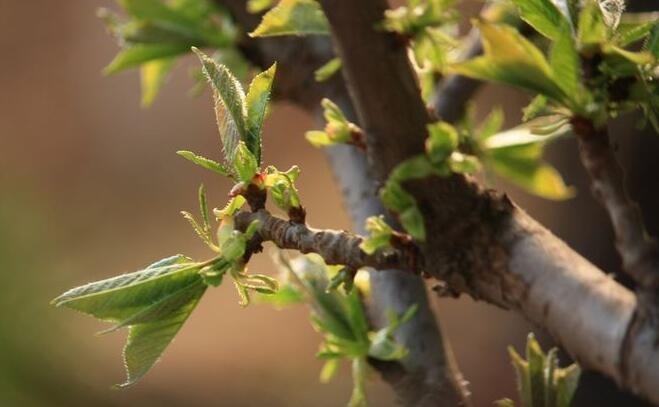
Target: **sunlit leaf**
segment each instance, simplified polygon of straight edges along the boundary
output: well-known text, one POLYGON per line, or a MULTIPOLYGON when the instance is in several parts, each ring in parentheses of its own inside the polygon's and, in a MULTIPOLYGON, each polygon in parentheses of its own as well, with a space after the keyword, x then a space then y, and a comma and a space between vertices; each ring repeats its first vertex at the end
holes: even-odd
POLYGON ((105 75, 113 74, 126 69, 136 67, 147 62, 180 55, 188 52, 189 47, 185 44, 166 44, 135 44, 121 50, 107 67, 103 71, 105 75))
POLYGON ((142 98, 141 102, 143 107, 148 107, 152 105, 174 64, 175 60, 171 57, 162 59, 151 61, 142 65, 140 69, 141 78, 142 98))
POLYGON ((277 5, 266 13, 258 27, 249 35, 253 37, 261 37, 287 35, 329 34, 329 25, 325 17, 319 4, 314 0, 281 0, 277 5))
POLYGON ((565 93, 555 81, 553 77, 551 68, 541 51, 512 27, 481 22, 477 25, 481 30, 485 55, 450 67, 453 72, 478 79, 503 83, 545 95, 560 102, 564 101, 565 93))
POLYGON ((245 100, 247 111, 247 138, 245 142, 248 148, 254 155, 259 165, 261 161, 261 131, 271 94, 272 86, 276 70, 276 62, 267 70, 255 76, 251 83, 245 100))
POLYGON ((565 34, 562 30, 562 26, 568 24, 566 18, 551 0, 513 0, 513 3, 517 6, 520 11, 520 17, 529 24, 536 30, 548 38, 555 40, 560 36, 565 34))
POLYGON ((332 59, 317 69, 314 73, 315 80, 319 82, 323 82, 329 79, 341 69, 342 63, 341 59, 337 57, 332 59))

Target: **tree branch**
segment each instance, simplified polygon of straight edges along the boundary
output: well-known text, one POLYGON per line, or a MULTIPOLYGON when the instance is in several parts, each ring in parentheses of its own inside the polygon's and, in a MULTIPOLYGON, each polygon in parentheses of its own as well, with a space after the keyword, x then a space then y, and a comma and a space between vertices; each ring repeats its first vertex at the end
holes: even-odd
POLYGON ((260 210, 256 212, 240 212, 235 218, 237 229, 243 231, 255 220, 259 221, 257 231, 262 241, 271 241, 282 249, 293 249, 305 254, 310 253, 320 254, 328 265, 344 265, 352 269, 357 269, 368 267, 380 270, 396 268, 413 272, 418 270, 421 263, 416 246, 412 244, 387 250, 379 250, 371 255, 365 253, 359 247, 364 238, 345 231, 321 230, 311 228, 304 224, 292 222, 273 216, 266 210, 260 210))
POLYGON ((650 237, 645 229, 639 208, 629 197, 624 185, 624 173, 611 147, 608 132, 606 128, 597 129, 590 120, 578 117, 574 117, 571 122, 579 143, 580 158, 591 179, 593 194, 606 210, 612 223, 616 238, 616 247, 622 258, 624 270, 639 284, 640 288, 655 293, 659 286, 659 245, 656 240, 650 237))
MULTIPOLYGON (((546 328, 582 366, 601 371, 632 391, 659 403, 659 351, 656 345, 656 327, 649 321, 638 317, 636 299, 632 293, 601 272, 515 206, 503 195, 482 188, 469 178, 456 175, 445 179, 431 178, 410 183, 407 188, 417 199, 424 215, 428 239, 422 247, 427 271, 437 278, 445 280, 451 288, 504 307, 518 310, 531 320, 546 328)), ((423 151, 426 124, 429 120, 421 99, 403 46, 375 27, 382 18, 386 4, 383 0, 354 1, 340 0, 320 0, 330 23, 337 50, 343 61, 343 69, 359 118, 360 126, 366 131, 370 163, 377 178, 382 182, 393 167, 403 160, 423 151)))

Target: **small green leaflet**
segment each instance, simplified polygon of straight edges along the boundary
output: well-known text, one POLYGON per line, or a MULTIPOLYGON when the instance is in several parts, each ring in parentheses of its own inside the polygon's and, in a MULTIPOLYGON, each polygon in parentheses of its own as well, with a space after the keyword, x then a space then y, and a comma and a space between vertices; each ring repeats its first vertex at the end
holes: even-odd
POLYGON ((342 62, 340 58, 337 57, 332 59, 323 65, 314 72, 314 76, 316 81, 321 82, 327 81, 329 79, 333 76, 340 70, 342 66, 342 62))
POLYGON ((568 21, 551 0, 513 0, 513 2, 518 8, 520 12, 520 17, 530 25, 537 31, 546 37, 555 40, 566 33, 562 28, 568 24, 568 21))
POLYGON ((116 322, 115 326, 103 332, 110 332, 123 327, 129 327, 129 337, 123 354, 127 372, 127 380, 121 387, 131 385, 141 378, 157 361, 194 308, 206 289, 198 270, 203 266, 182 255, 176 255, 156 262, 143 270, 84 285, 70 290, 53 300, 56 306, 63 305, 105 321, 116 322))
POLYGON ((554 167, 542 161, 542 155, 546 143, 561 133, 557 133, 547 136, 534 134, 532 128, 533 123, 532 123, 493 135, 483 140, 480 148, 483 152, 483 160, 489 168, 499 175, 524 189, 528 192, 548 199, 561 200, 571 198, 574 194, 574 189, 566 186, 561 177, 554 167))
POLYGON ((276 69, 276 64, 254 78, 246 96, 240 83, 227 67, 215 61, 194 47, 193 50, 198 56, 202 64, 204 74, 208 79, 214 94, 216 116, 224 151, 226 162, 235 167, 235 156, 238 145, 242 141, 254 157, 259 165, 261 160, 261 131, 272 89, 272 84, 276 69))
POLYGON ((574 40, 568 28, 568 32, 562 32, 554 41, 550 56, 550 63, 552 71, 552 75, 556 82, 564 92, 566 96, 566 101, 570 101, 569 107, 574 113, 580 109, 581 104, 574 100, 582 100, 586 91, 580 84, 581 78, 581 70, 579 58, 574 40))
POLYGON ((139 44, 133 45, 120 51, 113 60, 104 70, 104 74, 108 75, 116 73, 123 70, 136 67, 144 63, 155 60, 172 57, 186 53, 189 49, 187 45, 183 44, 168 44, 139 44))
POLYGON ((176 153, 197 165, 217 173, 224 176, 229 176, 229 170, 223 165, 217 162, 194 153, 189 151, 181 150, 176 153))
MULTIPOLYGON (((576 363, 564 368, 558 368, 557 350, 554 348, 545 355, 533 334, 529 334, 527 341, 525 361, 512 347, 509 347, 509 353, 516 372, 521 405, 525 407, 569 407, 577 387, 580 375, 580 368, 576 363)), ((509 399, 497 401, 497 407, 514 407, 514 403, 509 399)))
POLYGON ((585 3, 579 16, 578 33, 577 37, 581 45, 590 44, 597 44, 606 41, 608 35, 608 31, 599 4, 599 0, 587 0, 585 3))
POLYGON ((250 85, 249 90, 246 96, 247 116, 247 138, 246 143, 250 151, 252 151, 258 163, 261 163, 261 132, 272 90, 272 86, 276 70, 276 62, 267 70, 255 76, 250 85))
POLYGON ((216 62, 200 51, 196 48, 191 49, 196 53, 202 64, 203 73, 208 79, 212 89, 215 102, 215 109, 217 122, 224 151, 226 161, 233 164, 234 154, 240 140, 247 140, 246 121, 246 110, 245 95, 240 83, 225 66, 216 62))
POLYGON ((262 37, 288 35, 299 35, 318 34, 325 35, 329 34, 329 25, 319 4, 314 0, 281 0, 278 5, 273 8, 266 13, 258 27, 248 35, 255 37, 262 37))
POLYGON ((174 58, 163 58, 143 63, 140 69, 142 96, 142 107, 148 107, 152 105, 160 90, 167 78, 167 76, 173 67, 175 60, 174 58))

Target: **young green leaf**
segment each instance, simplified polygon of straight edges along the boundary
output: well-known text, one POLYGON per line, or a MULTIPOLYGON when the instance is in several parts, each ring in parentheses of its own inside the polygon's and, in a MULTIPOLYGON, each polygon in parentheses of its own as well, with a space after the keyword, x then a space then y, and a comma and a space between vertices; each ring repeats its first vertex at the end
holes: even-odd
POLYGON ((281 0, 278 5, 273 8, 266 13, 258 27, 248 35, 255 37, 262 37, 288 35, 300 35, 319 34, 324 35, 329 34, 329 24, 326 19, 319 4, 314 0, 281 0))
POLYGON ((458 146, 458 134, 455 128, 447 122, 439 122, 427 125, 428 133, 429 135, 426 141, 426 152, 432 164, 436 165, 444 163, 449 156, 453 153, 458 146))
POLYGON ((143 107, 148 107, 152 105, 174 64, 175 59, 171 58, 164 58, 162 59, 154 60, 144 64, 140 68, 142 96, 142 100, 141 102, 143 107))
POLYGON ((332 59, 323 65, 314 72, 314 77, 317 82, 323 82, 329 79, 341 69, 342 63, 340 58, 337 57, 332 59))
POLYGON ((186 44, 177 44, 164 43, 160 44, 135 44, 121 50, 104 70, 104 74, 108 75, 116 73, 123 70, 136 67, 144 63, 171 57, 183 54, 187 52, 189 48, 186 44))
POLYGON ((163 297, 174 292, 181 290, 200 278, 198 272, 201 265, 182 255, 177 255, 162 260, 149 266, 143 270, 84 285, 70 290, 53 300, 56 306, 65 306, 96 317, 102 320, 114 322, 120 322, 134 315, 163 297))
POLYGON ((258 170, 258 163, 256 158, 244 142, 240 141, 237 146, 233 162, 234 170, 239 180, 245 183, 249 183, 257 172, 258 170))
POLYGON ((606 41, 608 33, 607 29, 598 0, 587 0, 583 6, 582 10, 579 16, 578 33, 577 37, 581 45, 596 44, 606 41))
POLYGON ((276 62, 267 70, 255 76, 250 85, 246 96, 247 120, 247 138, 245 142, 248 148, 254 155, 259 165, 261 162, 261 131, 270 98, 274 78, 276 70, 276 62))
POLYGON ((194 309, 207 287, 203 284, 198 284, 187 303, 171 313, 165 318, 161 318, 151 321, 130 326, 126 345, 124 349, 124 361, 127 373, 127 380, 120 387, 130 386, 143 377, 160 358, 162 354, 194 309))
POLYGON ((363 358, 355 358, 352 362, 353 391, 347 407, 367 407, 367 402, 365 386, 367 369, 366 360, 363 358))
POLYGON ((335 359, 330 359, 325 362, 321 370, 320 377, 320 383, 329 383, 338 371, 339 363, 339 359, 333 358, 335 359))
POLYGON ((564 32, 555 39, 551 52, 550 58, 550 62, 552 70, 552 75, 556 82, 564 92, 566 96, 566 100, 572 101, 570 107, 573 111, 580 108, 578 101, 584 98, 583 92, 587 91, 580 86, 581 75, 579 57, 574 40, 570 32, 564 32))
POLYGON ((247 5, 247 10, 251 13, 258 13, 263 11, 271 7, 273 3, 273 0, 248 0, 247 5))
POLYGON ((372 216, 366 219, 365 226, 366 230, 369 232, 369 236, 365 238, 359 246, 361 250, 370 255, 377 251, 391 247, 391 239, 394 233, 393 229, 385 222, 383 216, 372 216))
POLYGON ((449 68, 454 72, 478 79, 503 83, 545 95, 559 102, 564 101, 566 95, 559 85, 555 81, 550 67, 541 51, 512 27, 481 22, 476 25, 481 31, 485 55, 453 66, 449 68))
POLYGON ((210 82, 212 88, 216 106, 215 109, 218 126, 224 150, 225 158, 228 163, 233 163, 235 151, 239 142, 247 140, 246 109, 245 95, 240 83, 225 66, 218 63, 204 54, 196 48, 191 49, 196 53, 202 64, 204 74, 210 82))
POLYGON ((198 165, 202 167, 217 173, 224 176, 229 176, 230 174, 228 169, 223 165, 213 160, 197 155, 193 152, 181 150, 182 151, 177 151, 177 154, 198 165))
POLYGON ((574 195, 574 189, 566 186, 558 172, 551 166, 542 161, 543 150, 547 142, 557 135, 541 136, 532 133, 530 127, 519 127, 492 136, 484 141, 481 148, 484 153, 484 159, 487 165, 496 173, 526 190, 526 191, 548 199, 561 200, 568 199, 574 195))
POLYGON ((231 199, 224 208, 220 209, 214 208, 213 212, 216 217, 216 219, 221 220, 228 216, 231 216, 237 211, 246 203, 246 199, 241 195, 239 195, 232 198, 231 199))
POLYGON ((513 0, 513 2, 518 8, 520 12, 520 17, 530 25, 537 31, 549 39, 555 40, 566 33, 562 29, 563 25, 568 25, 566 18, 551 0, 513 0))

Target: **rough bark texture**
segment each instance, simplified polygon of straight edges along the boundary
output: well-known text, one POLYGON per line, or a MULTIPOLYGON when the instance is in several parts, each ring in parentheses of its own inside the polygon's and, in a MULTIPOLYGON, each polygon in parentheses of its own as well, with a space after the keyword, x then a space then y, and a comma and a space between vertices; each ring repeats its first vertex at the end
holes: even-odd
MULTIPOLYGON (((508 201, 505 197, 483 189, 466 177, 453 176, 446 179, 427 179, 410 184, 408 189, 418 200, 425 218, 428 240, 423 248, 427 271, 437 278, 447 281, 451 288, 504 307, 519 310, 532 321, 546 327, 575 359, 584 366, 604 372, 632 391, 643 394, 655 402, 659 400, 656 328, 650 321, 637 317, 637 304, 633 294, 586 261, 508 201)), ((420 98, 403 46, 388 35, 374 28, 381 19, 386 5, 382 0, 353 2, 344 0, 320 0, 331 25, 337 50, 344 63, 343 69, 362 127, 366 131, 370 162, 376 176, 381 182, 396 164, 422 151, 426 123, 429 119, 420 98)))
POLYGON ((579 142, 579 148, 581 160, 591 179, 592 190, 594 195, 606 210, 611 220, 616 237, 616 247, 623 261, 623 268, 637 282, 641 289, 654 293, 659 287, 659 245, 656 240, 648 236, 638 207, 629 197, 624 185, 624 174, 611 146, 608 133, 606 128, 597 129, 590 120, 577 117, 572 120, 572 125, 579 142))

